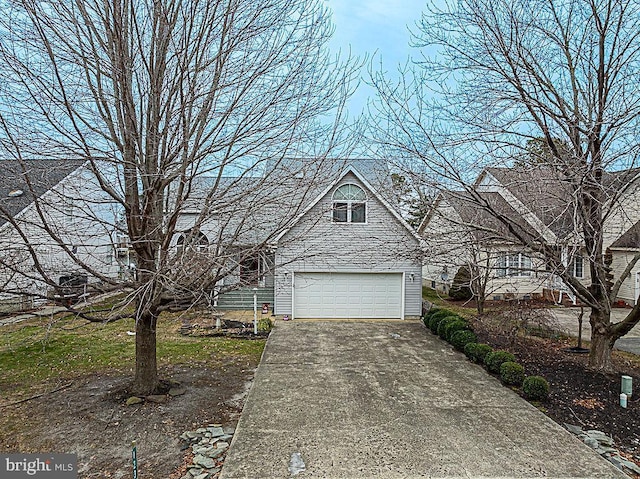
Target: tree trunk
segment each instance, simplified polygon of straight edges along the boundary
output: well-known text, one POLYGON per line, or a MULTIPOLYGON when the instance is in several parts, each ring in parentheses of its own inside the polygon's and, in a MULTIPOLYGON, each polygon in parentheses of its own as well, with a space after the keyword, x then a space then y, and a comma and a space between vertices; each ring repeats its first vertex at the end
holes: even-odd
POLYGON ((144 308, 137 319, 136 326, 136 358, 135 377, 132 388, 135 395, 146 395, 153 394, 157 390, 159 383, 157 372, 156 337, 157 313, 144 308))
POLYGON ((591 312, 590 320, 591 326, 591 345, 589 357, 589 367, 596 370, 606 372, 613 371, 612 356, 613 347, 618 337, 611 331, 609 314, 595 309, 591 312))

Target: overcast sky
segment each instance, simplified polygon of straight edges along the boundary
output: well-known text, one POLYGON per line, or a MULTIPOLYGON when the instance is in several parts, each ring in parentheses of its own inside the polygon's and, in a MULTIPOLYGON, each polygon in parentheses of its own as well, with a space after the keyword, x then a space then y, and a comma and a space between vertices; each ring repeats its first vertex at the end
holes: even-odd
MULTIPOLYGON (((396 71, 399 63, 404 64, 413 50, 409 45, 410 37, 408 27, 413 28, 427 2, 424 0, 325 0, 333 12, 333 20, 335 31, 331 44, 335 52, 339 49, 346 53, 350 50, 354 55, 364 57, 367 53, 370 58, 375 54, 374 60, 378 66, 382 59, 385 70, 391 72, 396 71)), ((349 106, 352 115, 357 115, 366 103, 366 98, 374 92, 365 85, 361 85, 349 106)))

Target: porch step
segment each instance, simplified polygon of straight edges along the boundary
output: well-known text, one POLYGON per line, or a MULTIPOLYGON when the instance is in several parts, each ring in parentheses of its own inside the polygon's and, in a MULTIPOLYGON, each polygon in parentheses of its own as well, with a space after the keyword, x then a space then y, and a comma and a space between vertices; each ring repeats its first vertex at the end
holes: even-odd
MULTIPOLYGON (((232 290, 219 295, 217 309, 224 310, 244 310, 253 309, 253 302, 254 292, 252 288, 241 288, 236 290, 232 290)), ((274 287, 270 288, 258 288, 257 297, 258 308, 261 308, 263 303, 269 303, 272 309, 274 302, 274 287)))

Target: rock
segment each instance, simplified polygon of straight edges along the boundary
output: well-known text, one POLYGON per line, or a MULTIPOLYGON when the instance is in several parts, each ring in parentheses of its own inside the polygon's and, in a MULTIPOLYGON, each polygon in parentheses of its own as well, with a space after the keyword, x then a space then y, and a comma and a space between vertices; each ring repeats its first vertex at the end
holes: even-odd
POLYGON ((126 401, 126 405, 128 406, 143 403, 144 401, 143 399, 135 396, 131 396, 133 397, 129 397, 126 401))
POLYGON ((182 387, 173 387, 168 391, 168 395, 172 397, 180 396, 185 394, 186 392, 186 388, 182 387))
POLYGON ((583 433, 583 430, 578 426, 577 426, 570 424, 564 423, 565 428, 570 432, 576 435, 579 435, 583 433))
POLYGON ((601 446, 598 448, 598 452, 600 452, 600 454, 610 454, 619 452, 617 450, 617 449, 611 447, 605 446, 601 446))
POLYGON ((612 446, 615 444, 614 443, 613 439, 604 433, 600 431, 596 430, 589 430, 585 432, 588 436, 596 440, 600 443, 608 446, 612 446))
POLYGON ((640 474, 640 467, 636 464, 623 458, 620 458, 620 462, 624 468, 626 468, 633 472, 637 474, 640 474))
POLYGON ((198 428, 195 432, 198 434, 203 434, 207 432, 207 428, 198 428))
POLYGON ((222 448, 218 449, 214 449, 208 453, 207 452, 207 457, 212 458, 210 459, 215 459, 222 455, 222 454, 226 452, 227 448, 222 448))
POLYGON ((618 456, 611 456, 606 459, 619 469, 622 470, 622 465, 620 459, 622 459, 618 456))
POLYGON ((216 463, 215 462, 212 458, 199 454, 194 457, 193 462, 193 463, 202 467, 206 469, 210 469, 214 467, 216 463))
POLYGON ((233 436, 228 434, 226 434, 222 436, 216 438, 215 441, 227 441, 227 442, 232 439, 233 436))
POLYGON ((583 440, 583 441, 585 444, 594 449, 598 449, 599 445, 599 442, 591 437, 588 437, 583 440))
POLYGON ((193 477, 193 479, 206 479, 211 475, 207 472, 206 472, 204 473, 203 473, 193 477))
POLYGON ((233 427, 225 427, 223 430, 226 435, 230 435, 232 436, 235 432, 235 428, 233 427))
POLYGON ((205 471, 199 466, 195 465, 191 465, 190 467, 189 465, 189 473, 191 476, 192 477, 196 475, 202 474, 205 471))
POLYGON ((214 450, 214 447, 209 445, 205 446, 194 445, 193 448, 193 452, 194 454, 198 454, 205 455, 211 451, 214 450))
POLYGON ((211 435, 211 437, 217 437, 224 436, 225 434, 224 429, 221 427, 208 427, 207 430, 211 435))
POLYGON ((219 449, 222 448, 227 448, 229 447, 229 443, 222 441, 220 441, 215 444, 215 447, 219 449))
POLYGON ((145 397, 145 399, 149 402, 150 402, 158 404, 166 403, 168 399, 169 398, 165 395, 150 395, 145 397))

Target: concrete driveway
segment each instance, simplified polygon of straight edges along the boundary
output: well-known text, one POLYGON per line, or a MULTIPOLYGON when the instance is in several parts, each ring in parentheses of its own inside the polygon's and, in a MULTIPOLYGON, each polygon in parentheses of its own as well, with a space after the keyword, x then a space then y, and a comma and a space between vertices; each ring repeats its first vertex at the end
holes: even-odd
POLYGON ((353 322, 320 321, 314 322, 279 322, 269 339, 222 471, 221 478, 288 478, 292 455, 299 453, 306 469, 296 477, 353 478, 529 478, 536 477, 567 478, 627 478, 576 438, 485 372, 428 332, 421 323, 405 321, 353 322))
MULTIPOLYGON (((577 337, 578 333, 578 318, 581 312, 581 308, 577 307, 572 307, 568 308, 553 308, 550 310, 555 318, 554 328, 572 336, 577 337)), ((634 327, 628 334, 616 341, 615 348, 635 354, 640 355, 640 324, 634 327)), ((591 334, 589 321, 590 309, 585 307, 584 310, 582 332, 583 339, 590 340, 591 334)), ((611 316, 612 322, 618 322, 622 320, 626 317, 630 310, 621 308, 613 308, 611 316)))

